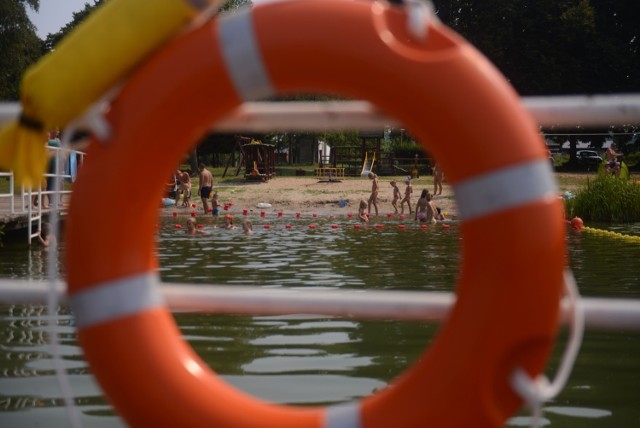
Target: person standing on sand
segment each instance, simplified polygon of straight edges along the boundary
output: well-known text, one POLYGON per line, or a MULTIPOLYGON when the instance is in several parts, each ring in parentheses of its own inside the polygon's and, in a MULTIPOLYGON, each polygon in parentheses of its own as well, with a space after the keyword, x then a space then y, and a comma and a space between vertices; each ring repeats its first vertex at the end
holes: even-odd
POLYGON ((436 161, 434 165, 433 164, 432 172, 434 180, 434 188, 433 195, 441 195, 442 193, 442 184, 444 177, 444 173, 441 168, 438 162, 436 161))
POLYGON ((199 175, 199 193, 202 201, 205 214, 208 214, 209 210, 209 198, 212 190, 213 182, 213 176, 210 171, 206 169, 204 164, 200 162, 199 167, 200 174, 199 175))
POLYGON ((375 214, 377 218, 378 214, 377 198, 379 189, 379 183, 377 175, 372 172, 368 173, 368 177, 372 182, 372 187, 371 194, 368 201, 368 213, 371 214, 371 206, 373 205, 375 209, 375 214))
POLYGON ((404 203, 406 202, 409 209, 409 214, 413 213, 412 212, 410 199, 413 192, 412 186, 411 183, 411 179, 412 178, 408 177, 404 179, 406 186, 405 191, 405 195, 401 202, 401 214, 404 214, 404 203))
POLYGON ((191 179, 189 173, 185 171, 177 170, 177 175, 179 182, 179 192, 176 199, 176 205, 177 205, 179 198, 181 192, 183 196, 183 200, 182 207, 190 207, 191 187, 191 179))
POLYGON ((393 189, 393 194, 392 205, 395 211, 395 214, 398 214, 398 210, 397 203, 401 198, 401 193, 399 189, 395 180, 392 180, 390 183, 393 189))

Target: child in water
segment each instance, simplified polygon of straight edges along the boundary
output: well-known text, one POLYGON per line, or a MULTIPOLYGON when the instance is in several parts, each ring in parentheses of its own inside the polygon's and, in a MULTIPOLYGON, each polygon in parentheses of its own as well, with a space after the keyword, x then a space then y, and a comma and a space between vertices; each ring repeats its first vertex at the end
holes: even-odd
POLYGON ((435 224, 437 220, 437 210, 435 204, 432 199, 432 195, 425 189, 421 192, 421 196, 417 202, 416 207, 415 213, 414 220, 418 220, 421 222, 425 222, 431 224, 435 224))
POLYGON ((369 221, 368 212, 368 205, 367 201, 363 200, 360 201, 359 208, 358 217, 361 222, 366 223, 369 221))
POLYGON ((48 249, 56 246, 57 244, 56 236, 52 233, 50 225, 47 223, 43 223, 41 229, 38 234, 38 238, 40 242, 44 247, 47 251, 48 249))
POLYGON ((211 204, 212 202, 212 215, 217 218, 217 217, 219 213, 219 206, 220 206, 217 192, 215 192, 212 197, 211 204))
POLYGON ((233 217, 231 214, 227 214, 226 216, 225 214, 225 223, 222 227, 222 228, 227 229, 234 229, 235 227, 235 225, 233 223, 233 217))
POLYGON ((203 231, 196 228, 196 223, 194 218, 188 218, 187 220, 185 232, 188 234, 193 235, 201 234, 203 235, 207 233, 203 231))

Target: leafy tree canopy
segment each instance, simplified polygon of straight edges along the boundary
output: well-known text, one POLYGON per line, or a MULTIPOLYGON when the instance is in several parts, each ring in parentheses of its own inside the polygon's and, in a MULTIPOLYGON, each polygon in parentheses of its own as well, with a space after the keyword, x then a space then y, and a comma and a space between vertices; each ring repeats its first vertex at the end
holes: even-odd
MULTIPOLYGON (((478 47, 501 71, 521 95, 583 94, 596 93, 637 92, 640 85, 640 56, 638 50, 640 28, 637 24, 637 18, 640 14, 640 0, 434 0, 438 17, 478 47)), ((0 99, 14 100, 18 98, 19 80, 25 69, 42 55, 50 50, 101 4, 109 0, 88 0, 83 10, 75 13, 71 21, 55 33, 49 34, 43 42, 39 40, 26 13, 27 6, 38 11, 40 0, 0 0, 0 82, 0 99)), ((352 132, 326 134, 321 137, 336 144, 358 144, 352 132)), ((337 98, 309 94, 278 98, 289 100, 320 100, 337 98)), ((227 0, 220 11, 230 10, 252 3, 248 0, 227 0)))
POLYGON ((436 0, 437 12, 440 19, 476 45, 502 72, 522 95, 604 93, 637 91, 640 86, 640 57, 637 52, 640 41, 637 19, 640 14, 640 3, 635 0, 495 0, 490 2, 479 0, 436 0))
POLYGON ((51 51, 66 35, 70 33, 96 9, 101 4, 106 0, 94 0, 93 4, 85 3, 84 8, 80 11, 73 13, 71 21, 64 26, 57 32, 48 34, 44 42, 45 53, 51 51))
POLYGON ((39 11, 39 0, 1 0, 0 5, 0 59, 0 99, 9 100, 18 100, 20 78, 29 65, 36 61, 42 54, 41 40, 37 36, 35 27, 28 18, 26 7, 31 7, 34 11, 39 11))

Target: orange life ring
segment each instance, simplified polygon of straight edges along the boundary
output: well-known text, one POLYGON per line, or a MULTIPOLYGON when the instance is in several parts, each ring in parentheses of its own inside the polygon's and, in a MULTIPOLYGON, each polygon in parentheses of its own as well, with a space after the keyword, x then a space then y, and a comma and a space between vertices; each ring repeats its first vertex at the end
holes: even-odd
POLYGON ((520 366, 533 377, 542 372, 557 330, 565 249, 562 212, 545 150, 535 125, 506 81, 482 55, 440 22, 431 21, 426 41, 418 40, 407 29, 404 9, 381 2, 328 0, 267 3, 205 24, 172 41, 131 76, 106 115, 113 131, 109 142, 92 142, 85 165, 75 185, 67 230, 67 259, 69 292, 83 350, 100 385, 120 415, 132 426, 315 427, 500 427, 522 402, 509 385, 510 374, 520 366), (462 221, 463 252, 456 304, 439 334, 418 362, 386 389, 361 400, 339 406, 302 408, 264 403, 226 384, 206 366, 186 343, 160 297, 154 241, 158 202, 164 190, 162 185, 180 158, 215 122, 245 101, 274 95, 314 91, 368 100, 405 124, 441 164, 454 188, 462 221), (124 187, 145 198, 142 203, 113 205, 124 187), (122 225, 121 218, 136 219, 122 225), (131 173, 117 174, 116 167, 131 173))

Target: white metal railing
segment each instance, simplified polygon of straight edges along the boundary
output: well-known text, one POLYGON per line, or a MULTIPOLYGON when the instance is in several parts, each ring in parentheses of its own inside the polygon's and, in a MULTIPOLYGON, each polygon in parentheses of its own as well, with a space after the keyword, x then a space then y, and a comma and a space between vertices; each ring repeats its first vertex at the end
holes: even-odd
MULTIPOLYGON (((276 315, 298 313, 344 316, 351 316, 363 319, 391 319, 407 321, 438 322, 446 318, 456 299, 455 293, 443 292, 393 291, 338 289, 333 290, 306 288, 268 288, 252 286, 233 286, 197 285, 182 283, 162 283, 161 291, 167 305, 173 310, 197 310, 215 313, 276 315)), ((640 299, 582 297, 581 302, 585 317, 585 327, 600 330, 640 330, 640 299)), ((0 302, 18 304, 46 304, 51 290, 48 283, 42 280, 0 280, 0 302)), ((66 283, 58 281, 54 290, 60 303, 67 304, 66 283)), ((566 298, 561 301, 561 323, 567 324, 571 308, 566 298)))
MULTIPOLYGON (((328 102, 246 102, 213 126, 213 130, 221 132, 264 132, 281 130, 300 131, 318 131, 342 129, 378 130, 388 127, 397 127, 402 126, 397 120, 386 115, 370 103, 363 101, 332 101, 328 102)), ((522 103, 541 127, 569 127, 573 128, 602 127, 617 125, 640 125, 640 94, 614 94, 612 95, 587 95, 536 97, 522 97, 522 103)), ((0 124, 17 118, 20 111, 19 103, 0 103, 0 124)))
MULTIPOLYGON (((363 318, 438 321, 444 320, 455 301, 455 295, 450 293, 383 291, 272 289, 253 287, 196 286, 185 284, 163 284, 161 292, 172 310, 203 310, 222 313, 276 314, 289 313, 316 313, 341 316, 349 315, 363 318)), ((309 103, 290 102, 274 103, 260 102, 244 104, 211 128, 216 131, 233 132, 261 132, 283 130, 301 130, 314 131, 344 129, 377 130, 401 126, 398 121, 385 115, 369 103, 361 101, 309 103)), ((635 94, 605 96, 543 97, 522 98, 523 104, 542 127, 596 127, 640 124, 640 95, 635 94)), ((640 329, 640 299, 625 299, 582 298, 579 312, 565 300, 561 301, 562 321, 567 324, 570 313, 583 312, 586 327, 606 329, 640 329)), ((55 257, 50 256, 48 263, 50 282, 15 280, 0 280, 0 302, 48 304, 50 314, 54 314, 58 301, 66 302, 65 284, 55 279, 55 257)), ((19 105, 0 103, 0 124, 19 116, 19 105)), ((64 394, 68 408, 73 409, 72 394, 68 390, 64 394)), ((63 368, 58 368, 55 372, 61 383, 66 378, 63 368)), ((52 349, 57 346, 57 338, 51 329, 52 349)), ((61 359, 59 351, 52 351, 55 361, 61 359)), ((58 216, 54 210, 54 221, 58 216)))
POLYGON ((64 211, 64 206, 61 202, 64 195, 69 195, 73 191, 69 189, 65 190, 62 185, 64 181, 75 181, 75 174, 72 170, 67 171, 67 167, 72 156, 76 156, 76 165, 81 165, 84 159, 85 153, 77 150, 67 150, 57 147, 46 146, 49 153, 49 158, 55 162, 56 171, 49 171, 44 174, 43 182, 54 183, 57 179, 61 185, 51 188, 42 185, 37 187, 21 185, 16 192, 16 184, 13 171, 0 172, 0 177, 9 178, 9 185, 7 191, 0 193, 0 215, 7 215, 13 217, 26 216, 28 224, 27 234, 28 244, 34 238, 38 236, 38 231, 42 228, 43 209, 56 209, 64 211), (34 233, 33 226, 37 222, 37 227, 34 233), (46 199, 48 206, 43 206, 46 199))
POLYGON ((0 178, 9 178, 9 188, 7 192, 0 192, 0 201, 7 200, 9 201, 8 213, 13 214, 15 210, 15 201, 14 192, 15 182, 13 172, 6 172, 0 171, 0 178))

